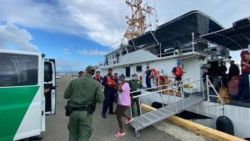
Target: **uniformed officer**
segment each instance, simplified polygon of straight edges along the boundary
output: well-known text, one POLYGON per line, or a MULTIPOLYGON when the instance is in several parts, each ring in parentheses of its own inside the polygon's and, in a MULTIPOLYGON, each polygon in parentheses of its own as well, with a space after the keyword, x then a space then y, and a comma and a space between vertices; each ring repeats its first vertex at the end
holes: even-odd
POLYGON ((94 67, 90 66, 89 65, 86 69, 86 73, 85 77, 72 80, 65 92, 64 97, 65 99, 69 99, 68 104, 69 107, 72 107, 71 114, 70 114, 68 127, 69 133, 69 141, 87 141, 90 139, 92 130, 92 125, 93 113, 95 109, 95 106, 96 102, 100 103, 103 101, 103 97, 104 95, 102 89, 101 84, 93 79, 91 75, 94 75, 95 71, 94 67))

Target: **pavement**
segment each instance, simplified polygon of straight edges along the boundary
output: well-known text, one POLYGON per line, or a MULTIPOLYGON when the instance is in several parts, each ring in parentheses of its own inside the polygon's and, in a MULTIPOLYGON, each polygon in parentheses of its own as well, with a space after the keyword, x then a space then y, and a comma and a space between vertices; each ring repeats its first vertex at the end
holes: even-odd
MULTIPOLYGON (((95 113, 93 123, 93 132, 90 141, 136 141, 140 140, 145 141, 179 141, 179 139, 175 138, 176 137, 170 135, 162 130, 159 130, 152 126, 145 129, 140 132, 141 136, 138 138, 136 138, 132 128, 130 127, 126 127, 126 136, 120 139, 117 139, 114 135, 118 128, 118 124, 115 115, 108 115, 106 119, 101 118, 101 110, 102 106, 103 105, 99 104, 95 113)), ((64 107, 67 101, 63 99, 63 94, 66 88, 70 81, 68 78, 61 77, 60 79, 57 79, 57 92, 56 109, 56 113, 55 115, 47 116, 46 119, 46 132, 42 135, 43 137, 42 141, 67 141, 68 139, 68 132, 67 127, 68 121, 68 117, 66 117, 64 111, 64 107)))

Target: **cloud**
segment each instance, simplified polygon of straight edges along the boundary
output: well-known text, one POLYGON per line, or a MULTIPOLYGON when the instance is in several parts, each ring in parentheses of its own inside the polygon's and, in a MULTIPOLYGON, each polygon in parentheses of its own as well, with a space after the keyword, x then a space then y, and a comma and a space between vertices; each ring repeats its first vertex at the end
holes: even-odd
POLYGON ((62 51, 65 52, 69 52, 71 50, 68 48, 63 48, 62 51))
POLYGON ((20 0, 16 1, 2 0, 0 7, 0 19, 3 21, 7 21, 21 25, 27 27, 42 29, 52 32, 62 32, 75 35, 92 40, 100 44, 105 46, 109 46, 115 42, 119 41, 122 37, 123 33, 126 28, 125 19, 125 15, 126 5, 122 1, 112 0, 107 1, 95 0, 91 1, 83 0, 82 1, 76 0, 62 0, 52 4, 48 3, 31 0, 20 0))
POLYGON ((26 50, 38 50, 38 47, 35 45, 31 43, 32 37, 30 33, 26 30, 15 25, 11 23, 8 23, 4 25, 0 25, 0 48, 12 48, 26 50))
POLYGON ((88 49, 90 50, 85 49, 83 50, 79 50, 78 53, 82 54, 80 55, 94 56, 102 56, 107 54, 109 52, 103 51, 102 51, 95 49, 88 49))
POLYGON ((126 15, 122 16, 118 14, 122 12, 117 9, 118 7, 122 7, 117 4, 117 3, 121 3, 116 1, 118 0, 111 0, 111 1, 113 5, 112 7, 117 7, 117 8, 110 8, 111 6, 105 1, 93 1, 95 2, 89 1, 84 1, 79 4, 77 0, 72 0, 74 1, 63 1, 64 5, 68 5, 67 8, 70 12, 72 14, 70 14, 74 22, 81 27, 82 27, 87 30, 83 31, 83 33, 87 35, 88 38, 97 42, 105 46, 109 46, 115 42, 119 41, 122 39, 122 35, 125 30, 125 16, 126 15))
MULTIPOLYGON (((0 21, 11 22, 25 27, 43 29, 52 32, 59 32, 76 35, 96 42, 102 45, 112 47, 110 48, 115 48, 118 46, 110 46, 114 43, 121 40, 123 35, 127 28, 125 16, 128 15, 129 8, 125 5, 125 0, 110 0, 106 1, 102 0, 62 0, 54 2, 50 1, 28 0, 20 0, 16 1, 12 0, 1 0, 0 9, 0 21)), ((227 2, 220 0, 212 0, 208 1, 194 0, 185 1, 181 0, 158 0, 154 1, 150 0, 145 0, 145 4, 147 1, 151 6, 156 5, 156 10, 157 8, 159 23, 161 24, 177 17, 191 10, 201 10, 217 20, 228 28, 236 20, 249 16, 249 8, 247 4, 249 0, 227 0, 227 2)))
POLYGON ((72 54, 71 50, 68 48, 63 48, 62 51, 64 55, 68 55, 72 54))

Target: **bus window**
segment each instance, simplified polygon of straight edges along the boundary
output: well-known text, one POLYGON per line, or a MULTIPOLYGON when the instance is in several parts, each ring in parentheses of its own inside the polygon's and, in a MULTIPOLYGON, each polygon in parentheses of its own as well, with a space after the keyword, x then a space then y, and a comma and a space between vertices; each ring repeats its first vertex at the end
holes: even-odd
POLYGON ((53 74, 52 66, 50 62, 45 62, 44 65, 44 80, 45 82, 49 82, 52 81, 52 75, 53 77, 52 72, 53 74))
POLYGON ((0 86, 12 86, 31 85, 36 85, 38 82, 38 56, 30 55, 20 55, 4 53, 0 53, 0 67, 1 65, 0 74, 0 86))

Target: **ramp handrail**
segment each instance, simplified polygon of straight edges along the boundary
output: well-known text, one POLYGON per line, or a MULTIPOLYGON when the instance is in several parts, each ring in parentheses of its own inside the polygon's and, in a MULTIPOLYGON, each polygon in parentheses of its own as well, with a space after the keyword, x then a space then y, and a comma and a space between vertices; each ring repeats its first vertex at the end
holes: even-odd
POLYGON ((206 75, 206 79, 207 93, 207 101, 210 101, 210 97, 217 97, 223 105, 224 104, 225 104, 223 100, 215 88, 213 84, 210 80, 208 75, 206 75), (210 94, 210 88, 209 90, 210 86, 212 88, 216 95, 216 96, 210 94))
MULTIPOLYGON (((184 82, 182 81, 178 82, 178 81, 165 85, 168 86, 172 84, 174 84, 180 83, 181 84, 179 85, 178 85, 174 88, 170 88, 170 89, 168 88, 159 90, 152 92, 146 93, 148 94, 143 94, 131 97, 134 98, 132 99, 138 98, 139 105, 140 111, 140 120, 142 127, 143 125, 142 109, 141 106, 141 97, 143 97, 154 94, 160 92, 161 92, 161 93, 159 93, 161 97, 161 101, 163 105, 164 103, 162 96, 162 93, 163 91, 168 90, 172 90, 174 91, 174 95, 172 95, 176 98, 177 91, 178 92, 180 92, 181 96, 182 104, 182 108, 180 109, 184 109, 184 95, 183 91, 184 85, 188 84, 186 83, 181 83, 179 82, 184 82)), ((174 102, 175 108, 175 112, 178 112, 179 111, 177 106, 177 102, 175 98, 174 102)), ((199 82, 203 82, 202 80, 195 80, 197 81, 188 82, 190 85, 190 83, 193 84, 199 82)), ((204 90, 203 83, 202 83, 201 88, 201 89, 203 92, 203 98, 204 96, 204 90)))
MULTIPOLYGON (((155 93, 164 91, 169 90, 173 90, 173 88, 171 89, 167 88, 165 89, 158 90, 156 91, 150 92, 146 94, 143 94, 131 97, 134 98, 132 99, 136 98, 150 95, 155 93)), ((174 84, 180 83, 180 82, 183 84, 181 84, 174 89, 178 88, 177 89, 179 88, 177 87, 182 87, 187 84, 182 83, 184 81, 177 82, 179 81, 175 81, 175 82, 170 83, 166 85, 160 85, 163 86, 170 86, 174 84)), ((188 82, 191 83, 195 83, 200 81, 202 80, 195 80, 197 81, 188 82)), ((143 90, 138 90, 139 91, 134 91, 130 93, 140 92, 143 90)), ((175 90, 175 92, 180 92, 182 91, 175 90)), ((142 89, 144 90, 146 89, 142 89)))
MULTIPOLYGON (((170 86, 174 84, 178 84, 177 83, 176 81, 172 82, 171 82, 167 84, 155 86, 155 87, 148 88, 140 89, 139 90, 130 92, 132 95, 132 93, 141 92, 143 90, 150 90, 160 88, 166 86, 170 86)), ((192 78, 188 78, 181 81, 182 82, 187 81, 191 79, 192 78)), ((155 91, 154 90, 154 92, 155 92, 155 91)))

